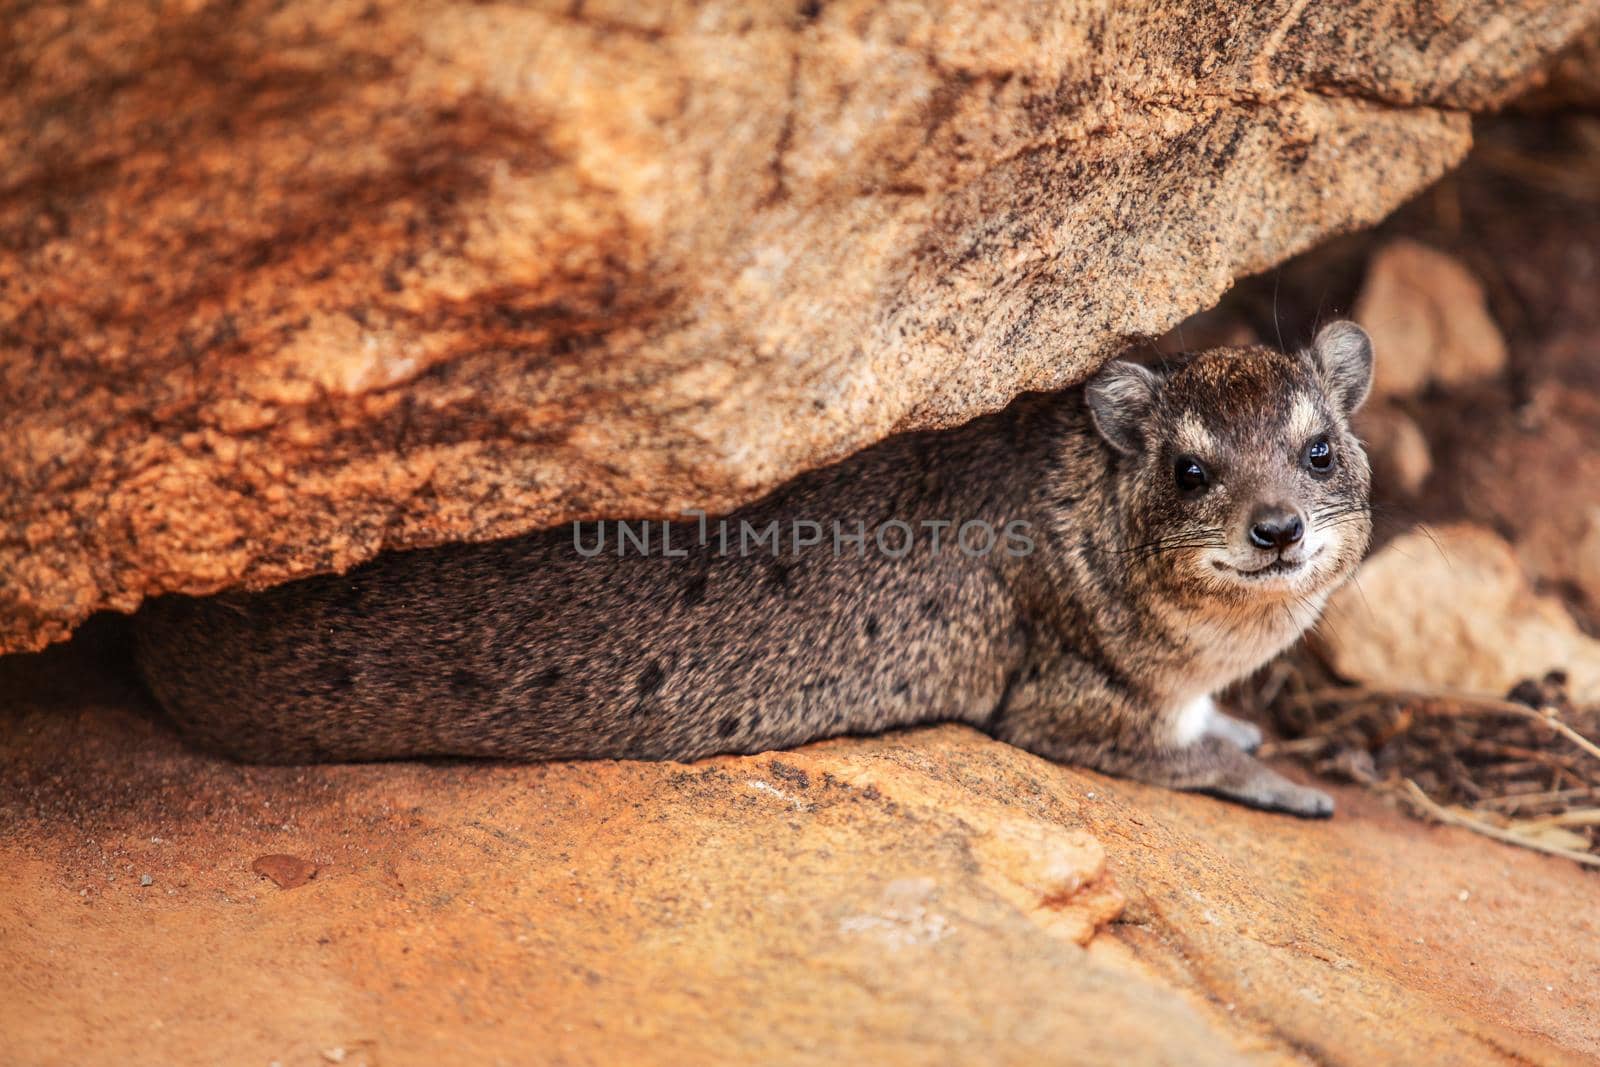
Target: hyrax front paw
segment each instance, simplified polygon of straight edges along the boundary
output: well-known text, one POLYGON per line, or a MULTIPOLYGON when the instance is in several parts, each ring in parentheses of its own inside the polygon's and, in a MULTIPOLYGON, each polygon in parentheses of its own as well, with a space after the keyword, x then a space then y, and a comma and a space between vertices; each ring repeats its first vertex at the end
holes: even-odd
POLYGON ((1246 753, 1254 752, 1261 744, 1264 738, 1261 729, 1254 724, 1216 710, 1207 722, 1204 735, 1215 737, 1232 743, 1246 753))
POLYGON ((1235 742, 1209 734, 1186 746, 1136 754, 1125 754, 1108 770, 1172 788, 1207 793, 1258 808, 1309 818, 1327 818, 1333 813, 1334 803, 1326 793, 1293 783, 1246 753, 1235 742))
POLYGON ((1322 791, 1298 785, 1252 759, 1257 771, 1243 780, 1204 788, 1200 790, 1264 810, 1282 812, 1305 818, 1329 818, 1334 812, 1334 803, 1331 797, 1322 791))

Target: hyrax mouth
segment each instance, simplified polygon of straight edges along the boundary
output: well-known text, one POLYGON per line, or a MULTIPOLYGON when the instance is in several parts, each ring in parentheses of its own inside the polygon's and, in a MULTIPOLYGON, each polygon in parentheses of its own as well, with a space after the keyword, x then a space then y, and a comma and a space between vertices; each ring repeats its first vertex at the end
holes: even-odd
POLYGON ((1316 552, 1302 559, 1293 560, 1281 557, 1259 568, 1249 569, 1240 568, 1219 560, 1214 560, 1213 564, 1218 570, 1231 572, 1246 579, 1263 579, 1278 576, 1286 576, 1300 573, 1307 569, 1312 561, 1323 553, 1320 547, 1316 552))

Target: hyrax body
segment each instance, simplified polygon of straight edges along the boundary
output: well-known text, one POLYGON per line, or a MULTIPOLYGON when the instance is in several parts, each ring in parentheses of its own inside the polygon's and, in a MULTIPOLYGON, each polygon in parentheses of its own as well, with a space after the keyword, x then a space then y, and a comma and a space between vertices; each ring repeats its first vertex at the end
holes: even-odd
POLYGON ((901 436, 801 478, 719 524, 673 523, 670 546, 653 522, 648 553, 613 524, 387 555, 342 576, 311 578, 258 593, 156 600, 138 618, 141 670, 179 727, 197 740, 248 760, 286 762, 452 755, 545 759, 596 757, 678 759, 795 745, 823 737, 940 721, 965 722, 1050 759, 1307 816, 1331 812, 1327 796, 1287 781, 1246 754, 1260 738, 1254 727, 1218 712, 1210 697, 1296 640, 1359 561, 1369 540, 1368 464, 1346 420, 1368 391, 1372 349, 1359 327, 1337 322, 1295 356, 1257 347, 1206 352, 1155 370, 1113 362, 1081 390, 1030 398, 955 431, 901 436))

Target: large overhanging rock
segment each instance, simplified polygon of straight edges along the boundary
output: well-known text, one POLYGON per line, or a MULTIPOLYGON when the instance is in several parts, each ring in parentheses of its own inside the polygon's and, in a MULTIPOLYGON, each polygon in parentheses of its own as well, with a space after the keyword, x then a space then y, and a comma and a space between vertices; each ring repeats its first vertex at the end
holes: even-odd
POLYGON ((1340 4, 988 3, 559 3, 532 7, 293 0, 222 7, 37 4, 10 12, 0 85, 0 650, 38 647, 100 607, 126 609, 162 590, 203 592, 348 567, 384 548, 506 535, 581 517, 727 508, 897 430, 960 423, 1025 391, 1071 384, 1131 340, 1156 334, 1215 299, 1237 275, 1262 269, 1329 232, 1372 222, 1460 158, 1470 140, 1467 112, 1499 103, 1582 27, 1586 4, 1459 2, 1449 16, 1389 0, 1340 4))
POLYGON ((1535 111, 1565 108, 1600 109, 1600 22, 1599 20, 1549 63, 1539 75, 1530 90, 1515 101, 1516 108, 1535 111))

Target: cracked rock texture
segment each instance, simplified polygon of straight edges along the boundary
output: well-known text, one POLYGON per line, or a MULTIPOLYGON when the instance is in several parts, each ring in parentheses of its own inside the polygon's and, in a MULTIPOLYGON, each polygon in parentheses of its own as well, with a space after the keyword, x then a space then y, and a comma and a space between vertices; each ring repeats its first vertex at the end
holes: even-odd
POLYGON ((1587 3, 1272 3, 927 3, 481 4, 250 0, 224 5, 12 5, 0 64, 0 650, 38 648, 101 607, 129 610, 158 591, 206 592, 346 568, 384 548, 507 535, 576 518, 725 509, 897 430, 958 423, 1029 390, 1071 384, 1130 341, 1155 335, 1214 300, 1239 274, 1261 270, 1328 233, 1373 222, 1457 161, 1470 143, 1468 112, 1498 105, 1593 19, 1587 3))
POLYGON ((602 762, 530 765, 447 763, 248 768, 194 753, 146 717, 138 692, 106 669, 116 657, 85 641, 0 662, 0 941, 0 1060, 34 1065, 211 1063, 396 1065, 449 1063, 1100 1064, 1592 1064, 1599 1055, 1600 926, 1592 871, 1407 818, 1357 789, 1334 787, 1341 813, 1331 822, 1304 822, 1055 766, 957 726, 688 765, 602 762))

